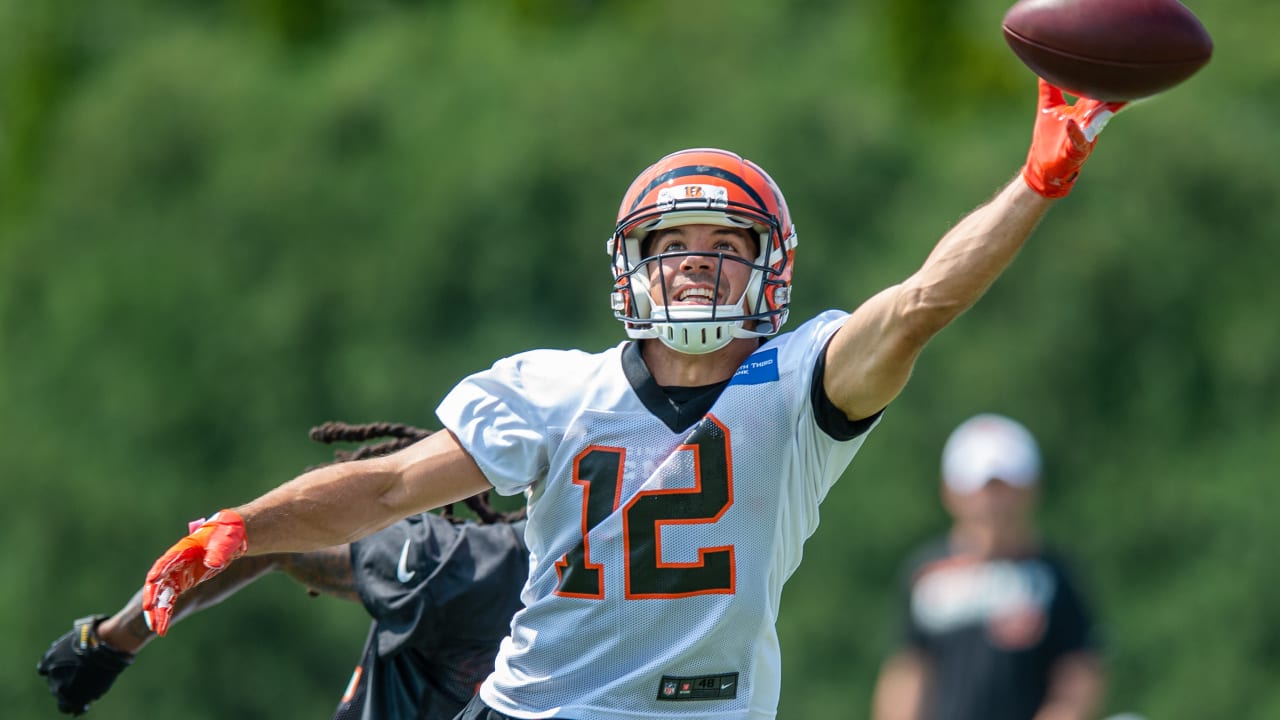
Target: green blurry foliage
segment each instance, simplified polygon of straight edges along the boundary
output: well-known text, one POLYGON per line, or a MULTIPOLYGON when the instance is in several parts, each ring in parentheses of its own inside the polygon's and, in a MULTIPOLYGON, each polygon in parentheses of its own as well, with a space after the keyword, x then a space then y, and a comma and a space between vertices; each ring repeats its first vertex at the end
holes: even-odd
MULTIPOLYGON (((881 2, 350 2, 0 2, 0 413, 10 510, 1 530, 0 605, 10 619, 11 650, 0 664, 0 692, 18 718, 55 716, 33 667, 39 653, 79 615, 114 609, 135 591, 148 564, 193 518, 249 499, 331 455, 305 439, 306 428, 327 420, 398 420, 432 427, 434 403, 461 377, 515 351, 541 346, 604 349, 623 338, 609 311, 605 243, 625 184, 650 161, 681 146, 723 145, 763 163, 785 189, 800 233, 794 318, 856 303, 917 269, 939 234, 1013 175, 1024 157, 1034 109, 1034 80, 1003 45, 995 0, 881 2)), ((1274 164, 1280 57, 1263 38, 1278 11, 1261 3, 1192 4, 1218 40, 1215 61, 1184 86, 1126 111, 1108 129, 1073 196, 1056 207, 1008 273, 922 356, 912 381, 824 506, 825 518, 788 589, 779 625, 786 659, 781 717, 864 717, 878 664, 894 635, 892 607, 897 565, 908 548, 945 526, 936 487, 938 453, 948 431, 966 416, 989 409, 1021 417, 1041 438, 1047 461, 1045 533, 1073 557, 1106 622, 1112 710, 1139 710, 1155 718, 1273 718, 1279 710, 1280 633, 1268 549, 1275 546, 1280 382, 1274 164)), ((284 578, 271 578, 149 647, 93 717, 326 717, 342 688, 368 624, 359 608, 328 599, 310 601, 284 578)))

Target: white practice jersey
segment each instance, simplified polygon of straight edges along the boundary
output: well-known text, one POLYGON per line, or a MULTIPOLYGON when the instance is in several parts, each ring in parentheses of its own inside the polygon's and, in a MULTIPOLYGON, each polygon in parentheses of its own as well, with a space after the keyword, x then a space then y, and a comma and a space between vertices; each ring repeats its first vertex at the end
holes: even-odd
POLYGON ((766 719, 776 716, 782 670, 775 626, 783 584, 800 563, 803 542, 817 529, 819 504, 861 445, 866 434, 841 442, 820 429, 810 397, 816 361, 846 313, 831 310, 763 345, 745 361, 705 415, 681 420, 628 342, 598 354, 543 349, 514 356, 462 381, 443 401, 437 412, 501 494, 529 493, 530 576, 521 596, 526 608, 516 615, 480 697, 493 709, 518 718, 570 718, 577 720, 680 718, 766 719))

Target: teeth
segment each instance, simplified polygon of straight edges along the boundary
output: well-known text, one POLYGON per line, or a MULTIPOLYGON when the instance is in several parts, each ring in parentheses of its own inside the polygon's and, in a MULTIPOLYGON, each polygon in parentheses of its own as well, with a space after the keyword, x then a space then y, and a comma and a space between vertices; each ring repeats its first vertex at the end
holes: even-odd
POLYGON ((704 288, 690 288, 683 291, 677 296, 677 300, 681 301, 696 297, 697 298, 713 299, 713 293, 710 289, 704 288))

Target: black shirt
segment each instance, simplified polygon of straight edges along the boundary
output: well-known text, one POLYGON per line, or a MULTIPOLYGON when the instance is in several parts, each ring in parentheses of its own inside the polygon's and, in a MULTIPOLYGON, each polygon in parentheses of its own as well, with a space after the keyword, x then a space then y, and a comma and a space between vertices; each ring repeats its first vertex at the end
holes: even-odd
POLYGON ((930 668, 923 718, 934 720, 1031 720, 1045 699, 1052 665, 1065 654, 1097 648, 1092 616, 1061 560, 1050 552, 1018 558, 986 560, 954 553, 945 539, 925 546, 909 560, 904 585, 905 643, 922 654, 930 668))
POLYGON ((359 666, 334 716, 334 720, 450 720, 462 709, 492 670, 500 641, 510 633, 510 619, 522 606, 518 596, 528 574, 528 551, 523 542, 524 522, 489 525, 456 522, 425 512, 406 519, 351 545, 356 590, 374 622, 359 666))

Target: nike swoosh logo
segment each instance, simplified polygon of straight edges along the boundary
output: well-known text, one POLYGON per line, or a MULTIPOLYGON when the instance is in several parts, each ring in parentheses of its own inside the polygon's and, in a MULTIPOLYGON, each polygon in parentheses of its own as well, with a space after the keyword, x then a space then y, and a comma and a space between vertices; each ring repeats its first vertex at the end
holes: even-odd
POLYGON ((720 689, 723 690, 727 689, 733 686, 735 683, 731 681, 732 682, 725 683, 720 686, 720 689))
POLYGON ((408 554, 410 549, 411 540, 406 537, 400 556, 396 571, 396 576, 399 581, 403 583, 407 583, 416 575, 416 571, 410 571, 407 567, 408 554))

